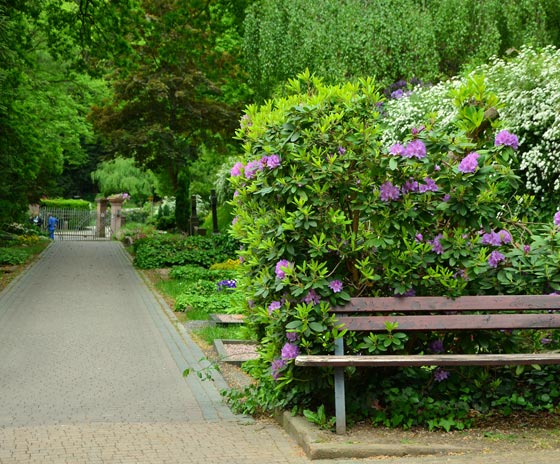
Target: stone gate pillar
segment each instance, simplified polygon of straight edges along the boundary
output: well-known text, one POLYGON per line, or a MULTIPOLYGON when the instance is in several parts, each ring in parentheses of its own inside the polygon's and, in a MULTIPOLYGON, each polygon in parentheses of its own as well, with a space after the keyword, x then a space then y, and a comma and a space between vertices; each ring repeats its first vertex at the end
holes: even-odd
POLYGON ((96 237, 101 238, 106 238, 106 230, 105 228, 106 224, 105 217, 106 219, 108 200, 104 198, 102 199, 98 199, 97 202, 96 228, 96 237))
POLYGON ((111 227, 113 235, 118 236, 121 227, 122 221, 122 206, 124 199, 122 195, 114 195, 107 198, 111 206, 111 227))

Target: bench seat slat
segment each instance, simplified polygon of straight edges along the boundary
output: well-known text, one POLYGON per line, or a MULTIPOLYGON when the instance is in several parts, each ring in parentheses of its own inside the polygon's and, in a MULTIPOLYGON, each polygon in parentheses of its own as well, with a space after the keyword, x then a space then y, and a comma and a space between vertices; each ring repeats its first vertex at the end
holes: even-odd
POLYGON ((560 310, 560 295, 500 295, 496 296, 464 296, 453 299, 445 297, 378 297, 372 298, 362 297, 352 298, 347 305, 335 308, 334 312, 341 313, 359 312, 363 311, 371 313, 382 312, 431 312, 440 311, 444 312, 465 311, 513 311, 550 310, 560 310))
POLYGON ((433 366, 454 366, 458 365, 477 366, 535 365, 560 363, 560 352, 552 352, 550 353, 520 354, 464 354, 430 355, 346 355, 342 356, 332 355, 299 355, 295 360, 296 366, 314 366, 335 367, 358 366, 380 367, 387 366, 410 367, 433 366))
POLYGON ((526 313, 524 314, 503 314, 435 315, 426 315, 404 316, 400 315, 352 316, 338 316, 337 321, 347 329, 353 331, 364 331, 369 332, 386 331, 386 322, 398 322, 398 331, 428 331, 451 330, 502 330, 525 329, 551 329, 560 327, 560 313, 549 314, 545 313, 534 314, 526 313))

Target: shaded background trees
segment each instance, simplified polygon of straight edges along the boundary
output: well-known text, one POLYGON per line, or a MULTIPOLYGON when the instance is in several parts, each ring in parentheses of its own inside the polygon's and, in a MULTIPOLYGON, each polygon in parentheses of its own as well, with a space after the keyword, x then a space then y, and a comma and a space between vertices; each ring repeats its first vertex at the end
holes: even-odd
POLYGON ((0 0, 0 169, 4 175, 0 190, 0 206, 8 221, 24 214, 28 204, 43 196, 80 196, 92 199, 97 191, 90 175, 100 163, 121 156, 133 160, 138 168, 152 170, 158 177, 162 195, 198 193, 208 195, 216 171, 228 155, 240 151, 232 137, 244 106, 282 92, 285 81, 307 68, 331 83, 372 75, 384 86, 414 77, 432 83, 528 43, 539 46, 547 44, 560 45, 560 0, 488 0, 480 3, 467 0, 325 0, 310 2, 303 0, 46 0, 0 0), (182 170, 190 179, 177 183, 182 170), (193 192, 177 192, 188 184, 193 192))

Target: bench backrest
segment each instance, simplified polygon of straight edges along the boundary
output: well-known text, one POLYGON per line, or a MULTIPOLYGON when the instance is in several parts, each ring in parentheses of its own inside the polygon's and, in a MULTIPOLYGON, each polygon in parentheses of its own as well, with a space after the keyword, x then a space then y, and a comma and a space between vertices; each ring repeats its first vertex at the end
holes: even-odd
POLYGON ((501 295, 499 296, 464 296, 453 299, 445 297, 389 297, 353 298, 346 306, 333 308, 339 322, 347 329, 353 331, 386 331, 386 322, 398 323, 398 331, 459 330, 481 330, 550 329, 560 328, 560 295, 501 295))

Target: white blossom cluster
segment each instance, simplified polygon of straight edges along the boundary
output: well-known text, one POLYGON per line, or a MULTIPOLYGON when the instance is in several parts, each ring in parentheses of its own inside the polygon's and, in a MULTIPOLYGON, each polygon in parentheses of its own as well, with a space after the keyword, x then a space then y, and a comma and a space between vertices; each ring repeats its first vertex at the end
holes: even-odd
POLYGON ((440 124, 448 125, 456 117, 456 110, 453 106, 449 91, 460 84, 459 80, 445 82, 429 87, 417 87, 407 96, 401 98, 388 100, 384 105, 383 112, 385 116, 386 127, 382 137, 383 146, 388 147, 403 140, 405 136, 410 135, 411 128, 418 128, 425 123, 427 117, 435 116, 440 124))
POLYGON ((488 88, 497 94, 503 106, 500 110, 500 118, 510 131, 519 136, 521 160, 520 168, 526 180, 526 186, 528 190, 541 195, 542 199, 546 199, 547 195, 560 191, 560 50, 553 47, 547 47, 539 51, 529 47, 523 47, 515 58, 509 60, 495 59, 488 65, 478 69, 486 75, 488 88))

